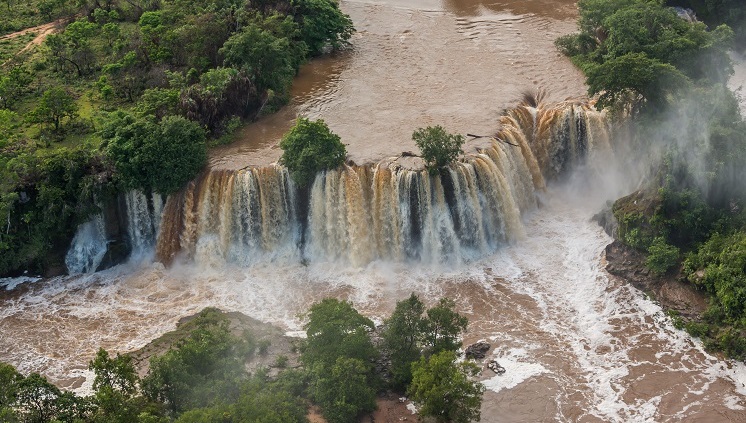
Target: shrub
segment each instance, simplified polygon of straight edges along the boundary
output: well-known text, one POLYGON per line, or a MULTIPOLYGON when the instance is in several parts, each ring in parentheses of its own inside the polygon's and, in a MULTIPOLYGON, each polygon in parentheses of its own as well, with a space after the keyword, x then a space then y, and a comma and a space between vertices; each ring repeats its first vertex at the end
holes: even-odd
POLYGON ((412 134, 412 138, 420 150, 426 163, 426 167, 431 174, 437 173, 442 168, 447 166, 455 160, 462 151, 461 148, 464 142, 463 136, 448 133, 444 128, 438 125, 434 127, 419 128, 412 134))
POLYGON ((679 250, 677 247, 667 244, 664 238, 660 237, 656 237, 648 249, 648 256, 646 259, 646 267, 652 271, 656 276, 661 276, 678 263, 679 255, 679 250))

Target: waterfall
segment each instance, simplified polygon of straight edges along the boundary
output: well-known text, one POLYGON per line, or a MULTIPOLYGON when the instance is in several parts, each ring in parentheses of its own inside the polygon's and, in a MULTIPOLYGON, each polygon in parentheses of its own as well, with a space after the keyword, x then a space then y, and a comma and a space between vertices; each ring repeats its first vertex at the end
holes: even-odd
POLYGON ((186 257, 202 264, 219 264, 227 261, 247 265, 260 260, 274 260, 282 257, 297 259, 301 228, 296 211, 296 189, 286 169, 277 166, 263 168, 245 169, 234 172, 218 171, 209 172, 190 184, 180 192, 169 197, 165 206, 165 215, 156 250, 159 260, 168 263, 181 251, 186 257))
POLYGON ((96 271, 107 251, 107 243, 103 214, 97 214, 89 221, 79 225, 65 258, 65 263, 69 274, 89 273, 96 271))
POLYGON ((159 194, 146 195, 142 192, 133 190, 126 193, 124 197, 126 208, 126 223, 127 233, 131 250, 131 257, 141 257, 151 252, 156 242, 157 236, 159 232, 160 222, 164 206, 162 198, 159 194))
MULTIPOLYGON (((206 172, 164 202, 161 195, 130 191, 123 196, 123 212, 128 244, 133 258, 148 256, 155 249, 157 259, 167 265, 177 257, 205 265, 232 263, 247 266, 257 262, 310 260, 341 262, 355 266, 363 266, 376 260, 455 264, 477 259, 501 246, 521 239, 524 235, 521 215, 536 208, 536 193, 546 189, 546 182, 567 176, 572 170, 589 164, 592 171, 602 175, 611 151, 609 124, 604 114, 596 111, 588 103, 568 102, 553 105, 525 103, 507 111, 499 120, 499 129, 489 144, 469 153, 438 174, 433 175, 398 158, 390 158, 375 164, 349 165, 319 173, 309 187, 299 190, 285 168, 277 166, 230 171, 216 170, 206 172)), ((100 214, 79 228, 66 259, 70 272, 95 271, 106 251, 104 219, 100 214)))
MULTIPOLYGON (((349 165, 319 173, 307 190, 298 190, 286 169, 276 166, 228 171, 209 171, 166 201, 162 227, 157 240, 157 259, 168 264, 178 255, 200 264, 219 265, 228 262, 246 266, 259 261, 289 260, 334 261, 361 267, 376 260, 455 264, 479 258, 501 246, 521 239, 524 235, 521 215, 537 207, 536 193, 545 189, 546 181, 561 178, 596 155, 611 153, 609 130, 605 116, 585 103, 564 102, 558 105, 521 105, 507 112, 500 120, 500 128, 490 144, 466 155, 439 174, 433 175, 422 169, 404 165, 398 157, 367 165, 349 165)), ((141 204, 143 199, 132 198, 132 204, 141 204)))

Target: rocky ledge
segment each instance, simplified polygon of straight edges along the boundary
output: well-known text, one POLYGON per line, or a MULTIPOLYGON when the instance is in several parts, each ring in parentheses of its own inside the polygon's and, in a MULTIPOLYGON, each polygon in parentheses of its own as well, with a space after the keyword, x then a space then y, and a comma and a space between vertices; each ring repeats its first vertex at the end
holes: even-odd
POLYGON ((645 265, 645 256, 639 252, 616 240, 606 247, 606 269, 610 274, 620 277, 650 296, 666 310, 674 310, 684 319, 691 320, 700 316, 705 310, 707 306, 707 300, 703 292, 699 291, 692 285, 682 280, 679 271, 671 272, 661 277, 657 277, 648 270, 645 265))

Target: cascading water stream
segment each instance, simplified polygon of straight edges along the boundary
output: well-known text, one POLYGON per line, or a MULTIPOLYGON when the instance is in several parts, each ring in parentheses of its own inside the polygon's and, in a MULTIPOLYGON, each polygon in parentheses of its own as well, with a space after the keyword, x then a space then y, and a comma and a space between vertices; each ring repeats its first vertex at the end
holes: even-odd
MULTIPOLYGON (((587 104, 566 102, 556 105, 522 105, 508 112, 500 121, 501 127, 491 143, 470 153, 440 174, 432 175, 419 166, 407 166, 398 158, 387 159, 373 165, 348 165, 318 174, 308 190, 298 190, 286 169, 276 166, 229 171, 221 170, 209 171, 167 200, 156 252, 157 259, 168 264, 178 255, 201 264, 218 266, 227 262, 247 265, 264 260, 303 260, 340 262, 354 266, 363 266, 376 260, 455 264, 476 259, 524 236, 521 214, 536 208, 536 192, 545 189, 545 177, 556 179, 583 162, 591 154, 610 152, 609 133, 604 115, 587 104)), ((137 252, 141 239, 146 246, 154 233, 140 223, 154 221, 143 197, 133 194, 127 196, 131 238, 137 252)))
POLYGON ((156 240, 160 225, 161 218, 164 206, 162 198, 159 194, 146 195, 139 191, 130 191, 125 194, 126 213, 127 221, 126 225, 131 249, 131 257, 141 257, 151 252, 156 240))
POLYGON ((80 225, 79 226, 68 251, 65 258, 65 264, 70 274, 87 273, 96 271, 104 257, 106 253, 108 243, 104 223, 104 218, 102 214, 97 214, 91 220, 80 225))

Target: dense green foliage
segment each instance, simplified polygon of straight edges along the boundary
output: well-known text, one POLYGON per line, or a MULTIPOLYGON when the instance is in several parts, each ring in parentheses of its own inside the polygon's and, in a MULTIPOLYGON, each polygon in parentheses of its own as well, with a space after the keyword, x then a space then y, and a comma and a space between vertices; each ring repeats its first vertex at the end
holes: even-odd
POLYGON ((307 341, 302 351, 301 359, 311 376, 310 396, 321 406, 323 414, 330 423, 342 423, 355 421, 358 415, 375 410, 376 377, 373 371, 373 360, 377 354, 370 338, 370 333, 374 327, 373 322, 358 313, 350 303, 333 299, 326 299, 310 307, 309 320, 306 326, 307 341))
POLYGON ((230 134, 244 122, 277 109, 288 100, 290 84, 302 63, 326 49, 345 46, 353 31, 351 20, 339 10, 336 0, 282 0, 278 1, 230 0, 33 0, 26 2, 8 0, 0 6, 0 34, 60 18, 57 31, 48 35, 42 46, 23 49, 31 38, 20 36, 8 61, 0 59, 0 218, 5 229, 0 235, 0 276, 24 270, 59 272, 64 269, 60 258, 72 236, 72 228, 98 210, 90 206, 95 191, 99 203, 127 189, 170 193, 198 174, 206 160, 205 144, 230 142, 230 134), (46 181, 48 158, 67 156, 72 149, 81 155, 67 164, 70 181, 46 181), (53 194, 61 205, 80 205, 57 214, 40 212, 46 209, 59 211, 60 205, 50 205, 53 194), (77 179, 87 181, 82 188, 77 179))
POLYGON ((726 26, 720 26, 709 32, 704 23, 690 23, 678 17, 673 10, 662 5, 662 0, 581 0, 579 4, 580 10, 580 33, 563 37, 557 40, 558 47, 574 61, 587 75, 590 95, 599 95, 598 106, 602 108, 611 107, 618 111, 635 114, 640 112, 644 107, 659 108, 670 103, 691 83, 723 83, 732 71, 727 53, 732 31, 726 26))
POLYGON ((116 176, 126 188, 151 190, 167 195, 177 190, 196 175, 206 163, 207 157, 204 131, 197 123, 178 116, 170 116, 157 123, 147 118, 138 118, 120 111, 108 120, 101 133, 105 143, 105 152, 117 170, 116 176))
POLYGON ((35 109, 30 113, 28 118, 31 123, 53 124, 55 132, 59 131, 61 123, 64 118, 74 119, 77 115, 78 111, 78 107, 73 97, 62 88, 56 87, 44 92, 35 109))
POLYGON ((439 172, 441 168, 446 167, 456 159, 462 152, 461 148, 464 142, 463 136, 448 133, 444 128, 439 125, 434 127, 419 128, 412 134, 412 138, 420 150, 428 171, 432 174, 439 172))
POLYGON ((312 182, 316 174, 320 171, 336 168, 344 164, 346 153, 346 148, 341 142, 340 137, 332 132, 323 120, 312 121, 305 118, 298 118, 297 122, 283 138, 280 145, 284 152, 279 162, 288 168, 295 182, 302 186, 306 186, 312 182))
POLYGON ((142 382, 142 390, 149 399, 166 404, 170 411, 177 414, 190 409, 208 406, 220 401, 230 401, 237 399, 239 382, 247 376, 243 366, 243 359, 249 354, 253 353, 253 345, 250 339, 238 339, 229 332, 228 323, 217 316, 203 313, 194 331, 174 349, 152 360, 150 371, 142 382))
POLYGON ((647 187, 615 202, 614 212, 619 224, 618 237, 626 244, 647 254, 646 265, 654 276, 661 277, 677 267, 685 257, 684 273, 696 286, 705 290, 710 298, 710 307, 700 321, 681 322, 693 335, 703 337, 708 347, 721 350, 736 358, 746 355, 746 316, 742 307, 742 286, 746 273, 738 258, 746 222, 742 211, 746 201, 744 164, 746 160, 746 127, 733 94, 723 84, 733 71, 727 53, 734 32, 722 23, 737 25, 738 37, 743 37, 743 6, 727 0, 708 0, 670 3, 693 6, 711 26, 683 19, 659 0, 580 0, 580 33, 559 39, 556 44, 587 74, 590 94, 599 95, 598 106, 611 108, 616 117, 625 117, 631 143, 642 151, 665 151, 647 187))
MULTIPOLYGON (((326 299, 310 307, 306 328, 308 337, 301 345, 300 368, 289 369, 275 364, 276 371, 260 367, 251 374, 247 370, 247 363, 257 350, 260 356, 267 339, 256 341, 250 333, 237 334, 228 316, 216 309, 207 308, 168 336, 171 348, 163 354, 151 357, 148 374, 140 380, 130 355, 112 356, 101 348, 88 366, 94 372, 93 395, 84 397, 61 391, 37 373, 23 377, 11 366, 0 362, 0 418, 3 422, 136 423, 306 423, 311 402, 320 406, 324 417, 331 423, 354 423, 364 414, 375 410, 379 381, 374 365, 379 351, 371 340, 374 324, 355 310, 350 303, 333 299, 326 299)), ((483 386, 469 379, 477 366, 470 363, 455 363, 455 351, 444 351, 425 361, 413 356, 410 362, 415 373, 417 399, 427 411, 442 407, 450 418, 466 422, 478 418, 483 386)), ((407 304, 421 304, 416 295, 397 306, 400 314, 407 304)), ((451 302, 441 301, 437 307, 453 307, 451 302)), ((394 339, 387 345, 401 348, 394 339)), ((424 334, 418 334, 417 339, 425 339, 424 334)))
POLYGON ((384 329, 382 333, 384 351, 388 352, 391 362, 392 384, 399 389, 408 385, 411 381, 411 364, 418 361, 422 354, 423 332, 424 321, 423 316, 425 309, 424 305, 414 293, 408 299, 397 302, 396 308, 389 319, 385 321, 384 329))
POLYGON ((746 8, 741 0, 667 0, 667 4, 671 6, 678 6, 692 9, 696 14, 698 19, 711 26, 716 26, 723 23, 729 25, 734 31, 736 35, 734 46, 743 52, 746 47, 746 8))
POLYGON ((414 293, 408 299, 397 302, 396 308, 390 318, 386 320, 382 333, 383 343, 382 348, 390 358, 391 364, 392 385, 396 389, 403 390, 412 382, 412 365, 423 357, 435 354, 444 351, 456 352, 461 346, 459 336, 465 332, 468 322, 466 318, 454 311, 455 303, 450 299, 442 298, 437 305, 425 311, 424 305, 414 293))
POLYGON ((654 239, 648 250, 648 255, 646 261, 646 265, 655 275, 660 276, 664 275, 666 272, 677 264, 679 260, 679 250, 677 247, 667 244, 665 240, 661 237, 659 237, 654 239))
POLYGON ((480 411, 482 396, 485 388, 481 383, 468 379, 479 374, 479 368, 471 362, 456 362, 457 356, 453 351, 442 351, 427 358, 424 357, 412 365, 413 380, 407 392, 415 402, 420 404, 419 413, 423 416, 433 417, 438 423, 466 423, 480 419, 480 411))
POLYGON ((733 357, 741 359, 746 358, 746 306, 746 232, 739 231, 729 235, 723 235, 716 233, 695 252, 689 255, 684 264, 684 273, 691 282, 706 290, 711 298, 709 307, 699 324, 688 325, 687 329, 694 335, 704 339, 708 347, 721 350, 733 357))
POLYGON ((109 169, 100 154, 85 147, 61 148, 38 155, 21 146, 8 146, 6 150, 12 151, 10 157, 0 157, 0 176, 0 211, 4 229, 0 234, 0 274, 24 267, 37 271, 61 265, 62 257, 52 253, 66 248, 80 219, 98 210, 94 198, 105 196, 105 187, 96 182, 108 174, 109 169))

